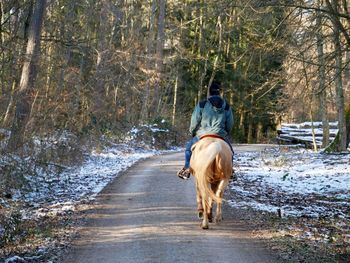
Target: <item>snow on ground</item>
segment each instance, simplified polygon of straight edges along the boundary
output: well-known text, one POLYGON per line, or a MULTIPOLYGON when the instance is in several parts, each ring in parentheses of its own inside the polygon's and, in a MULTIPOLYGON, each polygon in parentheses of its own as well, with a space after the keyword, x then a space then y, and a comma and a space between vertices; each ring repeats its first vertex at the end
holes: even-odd
POLYGON ((32 191, 24 192, 19 192, 13 197, 18 200, 25 201, 30 209, 26 209, 22 211, 23 218, 39 217, 49 215, 55 215, 69 211, 74 211, 74 205, 82 201, 94 199, 97 194, 112 180, 136 162, 145 158, 162 153, 162 151, 152 150, 143 150, 139 148, 135 149, 125 144, 116 144, 111 147, 106 148, 101 151, 92 151, 81 166, 67 169, 62 174, 44 173, 33 176, 26 176, 32 191))
POLYGON ((329 155, 318 153, 303 149, 295 149, 288 147, 273 147, 261 152, 253 152, 237 153, 235 157, 236 170, 238 175, 238 182, 231 183, 230 187, 235 194, 236 199, 229 201, 230 205, 236 207, 248 207, 259 210, 272 212, 276 212, 279 208, 284 215, 291 216, 316 217, 335 217, 350 218, 350 154, 339 154, 329 155))
MULTIPOLYGON (((12 194, 12 200, 0 199, 0 207, 10 208, 14 201, 20 201, 20 220, 36 220, 70 214, 77 209, 79 204, 84 204, 94 199, 99 192, 110 182, 128 168, 140 160, 166 152, 176 151, 180 149, 164 145, 172 150, 158 150, 154 149, 162 142, 156 142, 160 133, 168 133, 169 131, 155 125, 143 125, 140 129, 134 128, 126 134, 123 142, 115 143, 106 138, 101 137, 101 143, 108 146, 90 151, 85 147, 78 148, 84 152, 83 163, 78 157, 75 163, 61 164, 61 162, 54 163, 49 161, 43 166, 38 158, 42 152, 51 154, 60 150, 70 161, 78 142, 72 133, 66 132, 43 138, 33 138, 34 147, 33 156, 23 159, 15 155, 1 156, 0 164, 2 168, 9 164, 14 164, 23 166, 23 170, 16 168, 26 179, 26 187, 12 194)), ((8 258, 5 262, 42 262, 39 258, 48 253, 39 249, 33 257, 23 257, 15 256, 8 258)), ((4 234, 5 229, 0 224, 0 235, 4 234)), ((56 245, 43 243, 45 249, 56 245)), ((4 143, 0 147, 3 147, 4 143)))
POLYGON ((146 150, 142 151, 129 148, 125 145, 117 145, 113 147, 106 148, 100 152, 92 151, 85 161, 81 166, 68 169, 62 173, 57 175, 51 173, 47 174, 44 173, 39 176, 26 176, 32 190, 22 195, 15 196, 31 203, 50 202, 59 202, 76 201, 85 196, 93 197, 102 190, 104 186, 120 172, 126 169, 139 160, 160 153, 154 150, 146 150))
MULTIPOLYGON (((138 128, 134 128, 126 134, 123 142, 119 143, 114 143, 105 138, 101 138, 107 146, 101 150, 97 149, 90 152, 86 151, 83 163, 75 166, 65 166, 53 164, 59 166, 58 172, 51 168, 45 170, 39 166, 35 166, 35 162, 23 161, 29 165, 31 163, 33 172, 28 172, 24 174, 26 181, 26 189, 18 190, 13 196, 14 201, 20 201, 25 203, 25 209, 22 210, 22 218, 36 218, 48 215, 55 215, 69 211, 73 211, 76 204, 82 201, 87 201, 92 199, 112 180, 132 165, 138 161, 165 152, 174 151, 179 150, 175 148, 165 151, 156 150, 153 144, 142 140, 145 132, 149 132, 152 142, 159 133, 168 133, 167 129, 160 128, 156 123, 152 125, 143 125, 138 128)), ((48 138, 34 139, 37 150, 36 156, 44 149, 50 149, 56 145, 69 144, 68 138, 74 137, 68 131, 48 138)), ((65 150, 69 149, 68 145, 65 150)), ((17 162, 21 163, 21 159, 17 162)), ((55 151, 57 147, 53 149, 55 151)))

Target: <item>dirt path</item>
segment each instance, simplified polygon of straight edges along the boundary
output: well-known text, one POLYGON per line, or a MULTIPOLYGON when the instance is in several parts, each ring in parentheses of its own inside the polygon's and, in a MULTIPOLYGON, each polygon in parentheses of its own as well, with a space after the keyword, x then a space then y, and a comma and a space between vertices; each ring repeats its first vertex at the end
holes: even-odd
POLYGON ((259 240, 254 239, 249 230, 231 215, 224 212, 224 221, 219 225, 211 224, 209 230, 201 230, 196 215, 194 180, 184 181, 177 178, 176 172, 182 165, 183 154, 176 153, 151 158, 134 166, 108 186, 100 195, 96 209, 88 214, 88 222, 81 232, 81 236, 74 241, 73 247, 62 262, 68 263, 89 262, 121 262, 125 263, 150 262, 238 262, 278 262, 262 245, 259 240))

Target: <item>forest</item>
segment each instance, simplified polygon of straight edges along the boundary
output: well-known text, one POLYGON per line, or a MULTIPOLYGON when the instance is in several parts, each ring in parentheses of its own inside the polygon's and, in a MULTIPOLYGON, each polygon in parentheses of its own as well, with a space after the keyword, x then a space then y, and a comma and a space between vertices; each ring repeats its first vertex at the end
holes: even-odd
MULTIPOLYGON (((99 151, 107 144, 127 141, 137 147, 167 148, 177 146, 183 147, 190 136, 188 130, 193 109, 197 103, 207 98, 208 88, 213 81, 219 81, 223 88, 222 95, 232 108, 234 116, 234 126, 231 136, 233 143, 276 143, 277 131, 283 123, 322 123, 322 148, 325 152, 346 154, 350 140, 350 0, 117 0, 0 0, 0 224, 7 218, 13 218, 13 211, 1 216, 6 199, 11 199, 18 189, 28 189, 27 175, 33 176, 39 172, 58 174, 67 168, 83 162, 85 153, 92 150, 99 151), (162 131, 157 138, 148 135, 134 140, 139 129, 162 131), (330 140, 330 123, 337 123, 337 134, 334 140, 330 140)), ((11 241, 0 238, 0 245, 11 241)))
MULTIPOLYGON (((276 127, 283 121, 322 121, 326 131, 330 120, 339 122, 339 149, 344 150, 347 141, 345 108, 349 84, 349 10, 347 1, 207 1, 88 1, 1 1, 1 61, 0 120, 2 128, 12 132, 6 149, 11 151, 20 147, 34 135, 47 136, 55 131, 68 130, 80 136, 89 135, 118 134, 135 125, 155 122, 164 119, 171 125, 182 131, 187 129, 191 112, 195 104, 206 97, 208 85, 215 79, 220 80, 224 89, 224 96, 234 110, 235 127, 232 135, 235 142, 265 142, 274 138, 276 127)), ((324 146, 329 143, 326 135, 324 146)))

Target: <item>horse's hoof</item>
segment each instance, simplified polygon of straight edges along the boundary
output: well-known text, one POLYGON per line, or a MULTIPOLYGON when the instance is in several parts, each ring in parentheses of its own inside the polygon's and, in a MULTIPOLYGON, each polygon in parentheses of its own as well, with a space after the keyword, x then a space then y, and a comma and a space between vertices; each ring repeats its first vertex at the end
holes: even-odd
POLYGON ((208 220, 211 224, 213 221, 213 219, 211 215, 208 215, 208 220))
POLYGON ((209 228, 209 226, 207 225, 200 224, 201 228, 204 230, 210 229, 209 228))
POLYGON ((203 219, 203 211, 198 211, 198 219, 203 219))
POLYGON ((217 224, 221 222, 222 220, 222 218, 218 218, 216 216, 214 222, 217 224))

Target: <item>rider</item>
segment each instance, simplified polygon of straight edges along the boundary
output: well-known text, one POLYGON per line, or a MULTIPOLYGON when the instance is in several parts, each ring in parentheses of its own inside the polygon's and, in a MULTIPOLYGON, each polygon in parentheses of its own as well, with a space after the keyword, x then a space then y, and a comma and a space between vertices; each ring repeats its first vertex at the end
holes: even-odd
POLYGON ((233 115, 232 110, 228 103, 220 96, 221 86, 219 81, 213 81, 209 89, 209 95, 208 99, 202 101, 197 104, 192 114, 191 120, 190 131, 192 138, 186 145, 185 156, 185 166, 176 174, 182 179, 188 180, 190 176, 190 160, 192 153, 191 149, 192 145, 198 141, 201 136, 211 134, 220 136, 228 143, 233 153, 231 145, 227 138, 233 127, 233 115))

